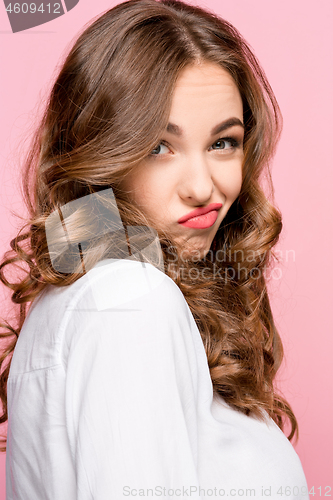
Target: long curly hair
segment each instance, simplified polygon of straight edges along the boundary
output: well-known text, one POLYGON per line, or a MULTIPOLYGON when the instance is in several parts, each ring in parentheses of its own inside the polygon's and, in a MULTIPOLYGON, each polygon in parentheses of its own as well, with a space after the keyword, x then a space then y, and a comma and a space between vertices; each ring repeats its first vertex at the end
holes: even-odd
MULTIPOLYGON (((264 72, 250 47, 238 31, 227 21, 207 10, 176 0, 129 0, 115 6, 93 21, 79 34, 61 67, 51 91, 44 112, 25 160, 23 176, 23 192, 29 215, 0 263, 0 280, 12 291, 11 300, 19 308, 14 326, 4 319, 0 325, 5 346, 0 359, 0 395, 2 403, 1 424, 7 420, 7 383, 12 355, 29 307, 47 285, 68 286, 81 277, 80 273, 62 273, 53 268, 48 250, 45 221, 52 212, 73 200, 112 187, 124 225, 149 225, 150 221, 117 187, 120 181, 145 158, 159 142, 168 122, 174 86, 181 71, 188 65, 203 61, 218 64, 233 77, 242 98, 245 130, 242 189, 219 228, 206 258, 191 263, 180 258, 171 236, 164 232, 159 232, 166 272, 181 289, 197 324, 204 344, 214 391, 236 410, 260 418, 267 412, 283 431, 287 423, 290 428, 288 439, 298 435, 297 420, 289 404, 278 392, 273 382, 283 357, 283 347, 273 319, 266 284, 266 272, 274 259, 273 248, 282 229, 281 216, 271 201, 273 192, 269 167, 281 133, 282 119, 278 104, 264 72), (19 280, 9 280, 3 272, 8 265, 20 270, 19 280), (261 186, 263 179, 270 188, 270 194, 266 194, 261 186)), ((97 245, 96 252, 91 254, 91 267, 104 255, 97 245)), ((77 242, 85 240, 86 227, 80 223, 77 235, 77 242)), ((72 222, 79 221, 80 214, 74 214, 72 222)))

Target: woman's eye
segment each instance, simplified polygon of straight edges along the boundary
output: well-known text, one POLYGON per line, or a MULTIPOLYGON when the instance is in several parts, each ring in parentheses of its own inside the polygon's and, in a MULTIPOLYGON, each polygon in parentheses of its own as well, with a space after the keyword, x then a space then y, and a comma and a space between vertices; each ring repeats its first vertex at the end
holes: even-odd
MULTIPOLYGON (((160 152, 161 153, 163 154, 163 148, 167 149, 166 150, 170 149, 162 142, 161 142, 151 151, 150 156, 158 156, 160 152)), ((167 151, 164 151, 164 153, 167 152, 167 151)))
POLYGON ((235 149, 239 147, 239 143, 235 138, 229 137, 225 137, 227 138, 221 138, 216 141, 213 145, 212 148, 218 150, 226 150, 235 149), (218 147, 213 147, 216 146, 218 147))
MULTIPOLYGON (((218 150, 222 150, 231 151, 237 149, 240 145, 239 141, 232 137, 219 138, 213 145, 212 149, 218 150)), ((153 149, 149 155, 149 157, 154 157, 161 156, 169 151, 169 147, 162 141, 153 149)))

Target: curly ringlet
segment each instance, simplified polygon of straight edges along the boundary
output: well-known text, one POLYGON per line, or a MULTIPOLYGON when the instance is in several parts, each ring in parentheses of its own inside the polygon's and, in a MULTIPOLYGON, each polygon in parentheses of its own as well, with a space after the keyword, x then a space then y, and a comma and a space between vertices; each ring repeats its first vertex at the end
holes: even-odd
MULTIPOLYGON (((23 190, 30 217, 13 240, 0 265, 0 279, 12 292, 12 302, 20 306, 15 329, 5 319, 1 324, 6 345, 0 360, 2 368, 0 389, 3 411, 0 422, 7 421, 6 387, 11 357, 30 304, 47 285, 66 286, 80 278, 80 273, 64 274, 53 270, 48 252, 45 230, 45 220, 52 211, 71 201, 107 188, 113 187, 124 225, 153 225, 153 221, 147 219, 117 187, 117 183, 152 151, 159 141, 168 122, 174 86, 181 71, 187 66, 205 61, 219 64, 233 77, 242 97, 245 129, 242 189, 216 234, 213 247, 215 252, 227 250, 228 258, 214 262, 214 257, 195 262, 178 258, 172 238, 165 230, 159 232, 166 272, 181 289, 192 312, 202 337, 207 356, 214 392, 220 394, 229 405, 245 414, 263 418, 264 409, 283 430, 288 419, 291 428, 288 439, 298 435, 298 425, 291 407, 272 384, 283 357, 282 344, 273 319, 263 273, 250 273, 254 269, 266 269, 273 257, 272 250, 278 239, 282 226, 280 213, 271 203, 259 183, 265 174, 272 195, 269 167, 281 133, 282 119, 278 104, 262 68, 246 41, 230 23, 207 10, 175 0, 129 0, 114 7, 92 22, 78 37, 63 64, 54 84, 43 116, 25 161, 23 190), (10 282, 4 275, 4 268, 9 265, 20 268, 24 275, 18 282, 10 282), (223 267, 224 275, 231 278, 221 281, 212 268, 217 265, 223 267), (228 273, 239 265, 239 255, 243 256, 241 264, 248 272, 228 273), (206 269, 204 278, 199 271, 193 280, 190 271, 194 267, 206 269), (246 259, 249 252, 257 258, 246 259), (207 265, 212 275, 207 277, 207 265)), ((78 242, 85 239, 85 224, 79 224, 81 214, 76 214, 79 229, 77 233, 78 242)), ((98 261, 106 250, 105 245, 92 254, 91 266, 98 261)))

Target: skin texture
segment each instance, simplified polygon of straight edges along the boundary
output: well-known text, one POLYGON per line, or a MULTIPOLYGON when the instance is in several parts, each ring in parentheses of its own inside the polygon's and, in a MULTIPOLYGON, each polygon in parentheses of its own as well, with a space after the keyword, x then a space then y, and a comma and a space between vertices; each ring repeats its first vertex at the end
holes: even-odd
POLYGON ((233 79, 227 71, 215 64, 205 62, 195 65, 187 66, 179 76, 174 91, 169 119, 169 123, 178 125, 184 131, 181 138, 167 131, 161 136, 161 141, 146 159, 142 161, 138 168, 122 181, 121 188, 129 192, 130 197, 154 223, 155 230, 166 228, 171 231, 184 258, 201 259, 207 254, 220 224, 240 192, 242 181, 243 141, 244 133, 242 125, 235 125, 212 136, 210 131, 217 125, 228 118, 238 118, 243 124, 243 108, 240 93, 233 79), (214 226, 203 229, 184 227, 177 222, 179 218, 199 207, 204 207, 212 203, 223 203, 214 226), (240 143, 237 147, 233 147, 230 141, 220 139, 232 137, 240 143))

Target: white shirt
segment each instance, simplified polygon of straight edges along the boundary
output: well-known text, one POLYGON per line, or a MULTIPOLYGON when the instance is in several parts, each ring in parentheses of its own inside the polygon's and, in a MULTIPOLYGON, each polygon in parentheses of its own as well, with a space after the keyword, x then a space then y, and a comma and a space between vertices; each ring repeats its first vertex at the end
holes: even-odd
POLYGON ((264 422, 231 409, 221 398, 214 396, 206 355, 200 334, 183 294, 171 278, 150 264, 129 260, 109 259, 101 262, 72 285, 64 287, 48 286, 31 306, 15 348, 8 381, 8 408, 9 416, 6 472, 7 500, 119 500, 136 496, 142 498, 183 498, 198 499, 230 497, 239 498, 308 499, 306 479, 298 456, 287 438, 268 415, 264 422))

